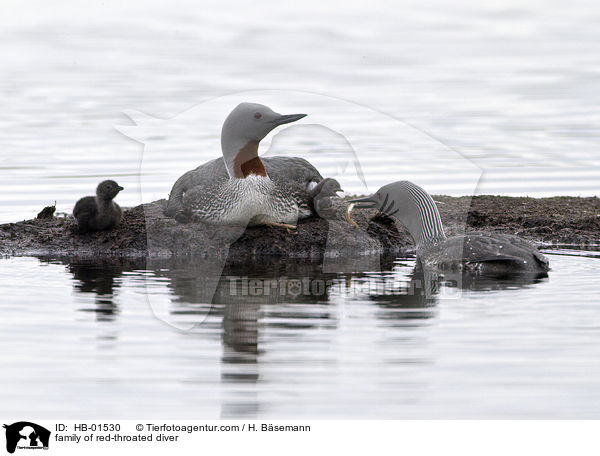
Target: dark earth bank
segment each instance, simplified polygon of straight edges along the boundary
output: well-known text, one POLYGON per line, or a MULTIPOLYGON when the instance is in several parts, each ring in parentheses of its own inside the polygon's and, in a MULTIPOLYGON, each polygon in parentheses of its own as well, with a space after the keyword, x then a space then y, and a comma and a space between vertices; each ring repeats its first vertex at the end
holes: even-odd
MULTIPOLYGON (((0 255, 44 255, 94 257, 147 257, 163 258, 195 255, 205 257, 228 258, 229 263, 244 262, 251 258, 268 257, 308 258, 361 256, 379 254, 400 256, 412 252, 412 242, 409 235, 399 223, 372 210, 354 210, 352 216, 359 227, 355 228, 344 220, 345 201, 341 200, 336 204, 335 213, 329 220, 315 217, 299 221, 297 232, 289 232, 284 228, 211 226, 200 223, 182 224, 161 214, 167 201, 161 200, 125 210, 122 225, 109 231, 79 234, 73 217, 55 217, 51 209, 45 208, 36 219, 0 225, 0 255)), ((537 198, 493 196, 459 197, 435 196, 448 236, 470 231, 491 231, 515 234, 548 247, 560 245, 585 246, 600 244, 600 199, 593 197, 586 198, 568 197, 537 198)))

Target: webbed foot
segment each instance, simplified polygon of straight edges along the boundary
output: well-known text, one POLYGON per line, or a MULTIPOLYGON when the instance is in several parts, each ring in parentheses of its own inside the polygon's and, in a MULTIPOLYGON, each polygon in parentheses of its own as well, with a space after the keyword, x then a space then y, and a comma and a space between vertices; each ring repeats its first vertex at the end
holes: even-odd
POLYGON ((272 222, 266 223, 267 226, 275 227, 279 227, 286 228, 287 232, 291 234, 297 234, 297 226, 291 225, 291 224, 272 222))

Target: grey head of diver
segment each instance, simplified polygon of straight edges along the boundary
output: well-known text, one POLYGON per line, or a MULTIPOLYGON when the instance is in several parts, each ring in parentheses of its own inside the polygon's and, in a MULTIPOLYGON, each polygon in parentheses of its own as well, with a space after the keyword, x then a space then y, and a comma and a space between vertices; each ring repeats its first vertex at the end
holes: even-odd
POLYGON ((440 215, 436 205, 430 195, 417 185, 407 181, 399 181, 384 186, 368 197, 350 200, 356 209, 374 208, 387 215, 398 219, 409 231, 415 242, 417 249, 446 239, 440 215))
POLYGON ((258 157, 258 146, 261 140, 276 127, 302 119, 307 114, 293 114, 283 115, 276 112, 264 105, 244 102, 238 105, 228 116, 224 122, 221 133, 221 144, 223 156, 229 177, 245 178, 250 173, 267 176, 264 168, 258 157))

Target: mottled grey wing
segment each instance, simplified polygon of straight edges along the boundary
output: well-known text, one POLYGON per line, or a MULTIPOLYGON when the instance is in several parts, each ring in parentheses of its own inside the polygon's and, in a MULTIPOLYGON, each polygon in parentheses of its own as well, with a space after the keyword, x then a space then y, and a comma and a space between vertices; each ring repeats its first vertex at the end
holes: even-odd
POLYGON ((286 181, 291 184, 307 186, 311 182, 319 183, 323 178, 317 169, 305 159, 298 157, 289 157, 278 156, 274 157, 267 157, 261 158, 265 166, 267 172, 272 179, 281 180, 284 184, 286 181))
POLYGON ((174 184, 170 193, 166 209, 164 211, 165 215, 171 217, 177 214, 183 207, 183 196, 185 192, 194 187, 202 185, 209 185, 213 187, 225 181, 229 178, 222 158, 217 158, 183 174, 174 184))
POLYGON ((324 179, 316 168, 305 159, 298 157, 286 157, 278 156, 261 158, 264 162, 267 173, 276 185, 294 198, 299 206, 299 219, 303 218, 313 213, 311 183, 317 183, 324 179))

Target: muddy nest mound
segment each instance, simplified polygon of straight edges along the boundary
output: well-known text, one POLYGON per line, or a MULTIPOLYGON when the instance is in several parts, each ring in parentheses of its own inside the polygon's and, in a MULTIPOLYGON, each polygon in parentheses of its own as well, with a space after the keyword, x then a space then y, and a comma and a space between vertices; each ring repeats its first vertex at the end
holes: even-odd
MULTIPOLYGON (((328 219, 313 217, 299 222, 297 232, 291 233, 285 229, 262 226, 244 229, 235 227, 216 227, 198 223, 183 224, 163 215, 166 200, 160 200, 125 210, 121 226, 109 231, 79 234, 73 217, 55 217, 50 210, 40 212, 39 218, 16 223, 0 225, 0 255, 36 255, 94 257, 151 257, 160 258, 189 256, 226 257, 233 263, 259 257, 317 258, 322 256, 335 257, 352 257, 376 254, 401 256, 412 251, 412 242, 409 235, 399 223, 372 210, 353 211, 353 218, 360 227, 354 228, 344 220, 345 201, 338 201, 333 216, 328 219)), ((536 199, 537 198, 490 196, 463 197, 435 196, 448 235, 481 230, 516 234, 528 239, 548 245, 555 244, 585 246, 600 243, 600 199, 594 198, 559 197, 536 199)))
POLYGON ((158 201, 124 210, 123 220, 117 228, 107 231, 80 234, 77 230, 77 223, 73 217, 43 217, 16 223, 0 225, 0 255, 42 255, 96 257, 116 256, 123 257, 137 257, 146 256, 160 258, 179 256, 229 257, 232 262, 243 261, 249 258, 264 257, 315 258, 325 255, 331 257, 354 256, 389 253, 398 254, 411 249, 411 241, 392 219, 376 216, 375 211, 362 211, 354 216, 359 228, 354 228, 343 219, 345 203, 340 201, 336 210, 336 217, 330 220, 314 217, 300 221, 296 232, 289 232, 285 229, 263 226, 246 228, 222 226, 215 227, 201 223, 180 223, 163 215, 166 200, 158 201))

